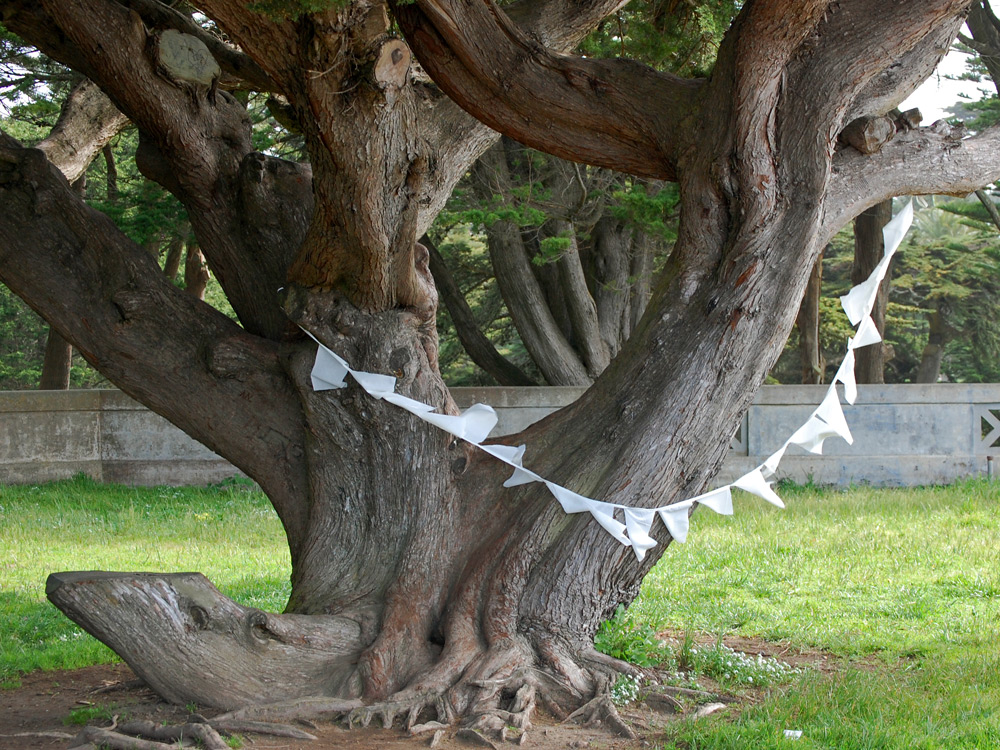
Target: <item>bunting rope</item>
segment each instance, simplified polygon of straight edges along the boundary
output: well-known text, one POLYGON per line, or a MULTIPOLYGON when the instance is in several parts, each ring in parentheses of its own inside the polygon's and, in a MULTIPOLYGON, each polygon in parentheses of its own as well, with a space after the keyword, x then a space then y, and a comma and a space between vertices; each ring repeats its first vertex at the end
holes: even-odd
POLYGON ((731 488, 739 488, 784 509, 784 503, 769 485, 789 445, 796 445, 819 456, 826 438, 838 436, 853 445, 853 439, 840 402, 836 383, 844 384, 844 399, 852 406, 857 398, 854 350, 882 341, 871 314, 880 284, 886 274, 892 257, 912 223, 914 206, 910 200, 883 229, 885 255, 869 277, 839 299, 852 325, 857 327, 856 336, 848 338, 845 357, 823 400, 806 421, 764 462, 732 483, 695 497, 657 508, 639 508, 600 501, 581 495, 542 477, 524 466, 525 445, 482 444, 497 423, 497 414, 491 406, 476 403, 459 415, 438 414, 434 407, 395 392, 396 377, 355 370, 342 358, 305 331, 319 345, 311 377, 314 391, 345 388, 348 374, 373 398, 386 401, 475 446, 513 468, 513 473, 502 485, 507 488, 534 482, 542 482, 567 514, 587 512, 617 541, 632 548, 637 559, 642 562, 647 551, 658 544, 649 534, 657 515, 674 540, 684 543, 689 533, 689 510, 696 502, 722 515, 733 515, 731 488), (615 518, 615 510, 623 511, 624 523, 615 518))

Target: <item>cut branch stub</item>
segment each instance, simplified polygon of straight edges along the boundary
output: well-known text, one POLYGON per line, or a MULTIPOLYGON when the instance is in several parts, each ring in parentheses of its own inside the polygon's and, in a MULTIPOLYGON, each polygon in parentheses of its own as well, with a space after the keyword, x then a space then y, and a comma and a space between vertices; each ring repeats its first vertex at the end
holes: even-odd
POLYGON ((397 39, 391 39, 380 47, 374 65, 374 78, 382 88, 400 88, 405 84, 410 65, 411 55, 409 48, 405 43, 397 39))
POLYGON ((852 146, 862 153, 867 154, 876 153, 896 135, 896 124, 891 118, 882 116, 878 117, 866 116, 857 119, 848 124, 840 134, 840 139, 852 146))
POLYGON ((174 703, 190 702, 227 709, 305 696, 345 696, 357 694, 356 665, 361 647, 360 628, 354 621, 332 616, 277 615, 242 606, 224 596, 200 573, 163 574, 108 572, 65 572, 49 575, 45 592, 50 601, 78 625, 114 650, 157 694, 174 703))
POLYGON ((157 36, 156 57, 159 65, 171 80, 187 82, 208 89, 221 75, 221 68, 212 55, 205 43, 196 37, 169 28, 157 36))

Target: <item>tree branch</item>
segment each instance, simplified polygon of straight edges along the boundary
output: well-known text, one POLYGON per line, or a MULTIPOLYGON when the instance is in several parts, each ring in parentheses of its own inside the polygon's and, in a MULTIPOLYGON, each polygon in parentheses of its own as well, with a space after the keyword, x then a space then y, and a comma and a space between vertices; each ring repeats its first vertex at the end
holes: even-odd
POLYGON ((899 135, 876 154, 863 155, 853 149, 846 148, 837 153, 825 203, 829 209, 823 218, 821 233, 825 242, 851 219, 866 208, 890 197, 908 195, 943 194, 965 196, 1000 178, 1000 127, 993 127, 974 137, 961 140, 947 125, 917 129, 899 135))
POLYGON ((308 510, 300 500, 307 493, 300 403, 282 366, 280 346, 250 335, 220 313, 169 283, 149 254, 126 238, 107 217, 85 205, 39 150, 20 148, 16 141, 0 133, 0 278, 81 352, 87 360, 129 394, 235 464, 259 482, 273 501, 293 543, 305 526, 308 510))
POLYGON ((538 385, 519 368, 500 354, 479 328, 471 309, 449 270, 444 260, 430 238, 425 235, 419 241, 428 248, 430 258, 429 266, 441 299, 445 304, 455 326, 457 335, 463 347, 473 361, 503 386, 534 386, 538 385))
POLYGON ((96 156, 128 123, 128 118, 119 111, 95 84, 88 80, 83 80, 70 91, 62 107, 59 118, 47 137, 36 145, 62 173, 71 184, 79 179, 96 156))
MULTIPOLYGON (((4 19, 12 18, 11 29, 50 56, 85 72, 140 129, 140 146, 136 159, 140 170, 175 194, 189 211, 203 253, 244 326, 251 332, 279 340, 288 330, 288 321, 276 298, 276 291, 283 283, 295 249, 294 238, 271 245, 264 253, 251 254, 240 239, 248 230, 246 219, 237 212, 240 168, 244 157, 253 152, 248 118, 244 107, 225 91, 214 95, 209 89, 169 78, 157 64, 155 47, 138 15, 110 0, 69 0, 42 4, 42 10, 24 11, 16 2, 4 5, 4 19), (106 43, 110 37, 117 41, 113 46, 106 43)), ((269 214, 252 214, 251 225, 269 214)))
POLYGON ((529 38, 492 2, 463 3, 456 0, 420 0, 414 5, 395 7, 395 12, 410 45, 437 84, 464 109, 483 122, 525 144, 568 159, 606 166, 644 176, 674 178, 677 144, 668 126, 690 111, 701 83, 661 74, 632 61, 583 59, 554 54, 529 38))
MULTIPOLYGON (((467 171, 469 166, 497 140, 499 134, 468 114, 427 80, 420 82, 424 96, 420 113, 422 135, 438 156, 433 172, 425 182, 425 192, 420 201, 417 235, 423 234, 443 207, 455 184, 467 171)), ((605 17, 623 5, 623 0, 520 0, 504 7, 507 14, 529 35, 556 51, 565 52, 570 50, 605 17)))

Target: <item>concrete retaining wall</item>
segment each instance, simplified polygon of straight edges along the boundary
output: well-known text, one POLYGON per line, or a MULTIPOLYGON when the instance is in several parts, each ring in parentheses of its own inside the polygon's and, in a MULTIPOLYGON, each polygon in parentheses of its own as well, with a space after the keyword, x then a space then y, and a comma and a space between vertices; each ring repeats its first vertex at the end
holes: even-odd
MULTIPOLYGON (((238 473, 230 464, 117 390, 47 392, 0 392, 0 484, 32 483, 64 478, 83 472, 101 481, 146 485, 212 483, 238 473)), ((889 486, 947 483, 986 472, 986 457, 995 451, 1000 459, 1000 385, 930 385, 860 386, 857 403, 844 409, 856 441, 852 447, 835 437, 825 443, 825 455, 814 456, 790 447, 778 473, 795 481, 845 485, 864 482, 889 486)), ((825 386, 769 386, 762 389, 743 422, 718 481, 727 483, 761 463, 806 419, 825 394, 825 386)), ((581 387, 453 389, 455 399, 464 408, 477 401, 493 405, 500 415, 496 435, 511 434, 578 398, 581 387)))

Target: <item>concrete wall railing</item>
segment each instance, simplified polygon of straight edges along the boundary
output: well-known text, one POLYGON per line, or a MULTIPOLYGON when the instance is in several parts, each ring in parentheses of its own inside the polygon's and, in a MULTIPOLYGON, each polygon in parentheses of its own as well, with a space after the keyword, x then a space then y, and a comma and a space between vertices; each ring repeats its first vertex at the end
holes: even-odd
MULTIPOLYGON (((143 485, 213 483, 238 473, 229 463, 120 392, 113 390, 46 392, 34 391, 0 392, 0 484, 33 483, 69 477, 81 471, 101 481, 143 485)), ((823 456, 814 456, 791 446, 780 466, 779 475, 801 482, 844 485, 863 482, 887 486, 940 484, 985 473, 987 457, 995 451, 1000 459, 1000 385, 923 385, 860 386, 856 405, 843 407, 856 441, 852 447, 835 437, 826 442, 823 456)), ((760 391, 737 433, 717 483, 729 482, 761 463, 809 416, 825 394, 825 386, 767 386, 760 391)), ((579 397, 583 388, 544 387, 536 388, 453 388, 455 399, 464 408, 477 401, 495 406, 499 417, 497 436, 516 432, 579 397)))

